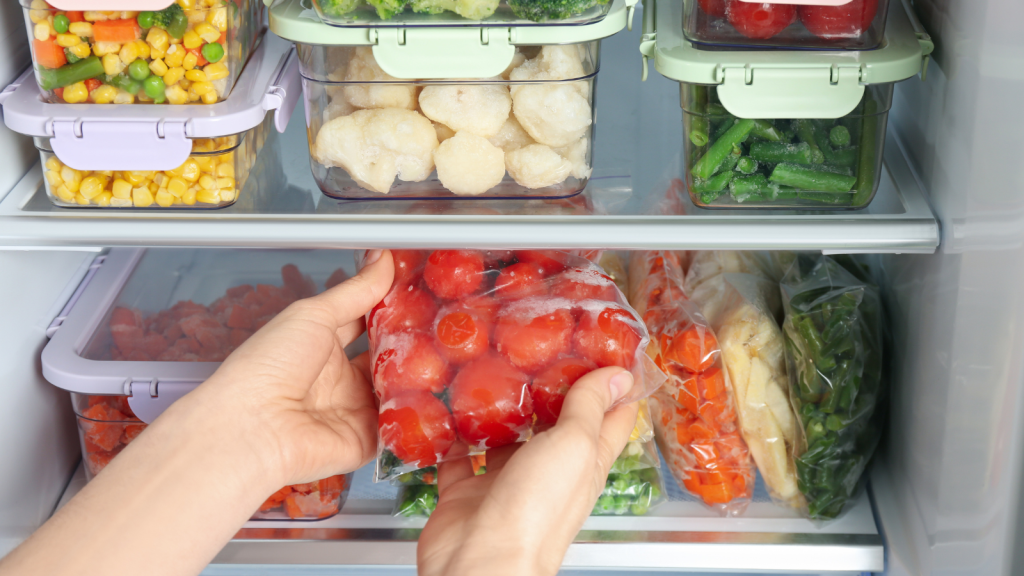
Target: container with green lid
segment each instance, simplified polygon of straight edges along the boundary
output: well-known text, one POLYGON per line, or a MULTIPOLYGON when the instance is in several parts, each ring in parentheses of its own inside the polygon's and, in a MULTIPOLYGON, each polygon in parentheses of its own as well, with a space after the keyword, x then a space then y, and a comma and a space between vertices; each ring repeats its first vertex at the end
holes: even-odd
POLYGON ((881 174, 884 138, 894 83, 912 77, 921 71, 924 58, 932 49, 931 41, 897 1, 890 5, 884 43, 878 50, 858 51, 701 50, 686 38, 681 27, 684 6, 681 2, 646 0, 642 46, 645 76, 650 58, 660 74, 680 82, 683 113, 683 155, 686 183, 694 205, 710 208, 756 208, 859 209, 868 205, 876 193, 881 174))
POLYGON ((605 17, 611 8, 611 0, 310 0, 322 22, 335 26, 366 27, 421 26, 476 26, 577 25, 594 23, 605 17))
POLYGON ((591 173, 591 155, 595 119, 594 90, 600 59, 600 40, 628 26, 636 0, 611 0, 603 16, 585 24, 542 25, 527 24, 386 27, 325 25, 303 0, 289 0, 274 6, 269 14, 271 31, 297 43, 307 115, 308 136, 314 177, 324 194, 341 199, 449 199, 453 197, 496 198, 565 198, 582 192, 591 173))

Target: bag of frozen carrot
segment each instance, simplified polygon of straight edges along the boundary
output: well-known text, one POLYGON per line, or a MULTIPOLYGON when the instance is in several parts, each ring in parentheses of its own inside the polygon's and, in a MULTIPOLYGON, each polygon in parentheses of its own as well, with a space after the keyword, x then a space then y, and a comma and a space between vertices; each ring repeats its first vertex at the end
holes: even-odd
POLYGON ((727 384, 715 335, 695 305, 684 296, 682 268, 677 254, 665 251, 635 252, 630 258, 631 302, 643 318, 651 334, 651 342, 646 352, 670 378, 650 399, 657 442, 675 479, 686 490, 724 515, 738 515, 744 511, 752 498, 755 478, 754 467, 747 447, 740 435, 736 413, 727 384))

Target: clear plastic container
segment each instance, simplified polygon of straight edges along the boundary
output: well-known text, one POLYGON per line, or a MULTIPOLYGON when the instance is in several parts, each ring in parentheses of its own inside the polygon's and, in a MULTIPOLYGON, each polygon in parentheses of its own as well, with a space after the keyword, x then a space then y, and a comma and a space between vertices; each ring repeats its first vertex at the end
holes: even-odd
POLYGON ((843 50, 870 50, 879 47, 883 41, 889 0, 794 0, 790 3, 767 3, 742 0, 683 0, 683 27, 686 38, 694 43, 733 48, 764 47, 798 49, 843 50))
POLYGON ((272 127, 274 116, 268 115, 260 125, 244 133, 216 138, 192 139, 192 154, 184 164, 172 170, 164 171, 98 171, 76 170, 62 163, 53 152, 48 138, 34 138, 35 146, 40 152, 47 195, 54 204, 62 207, 152 209, 202 209, 223 208, 236 202, 267 138, 275 133, 272 127))
POLYGON ((213 104, 226 98, 253 50, 263 29, 265 7, 262 0, 176 0, 160 12, 114 11, 64 11, 56 9, 43 0, 21 0, 26 22, 37 81, 46 101, 52 103, 96 103, 100 104, 161 103, 179 104, 196 103, 213 104))
POLYGON ((600 40, 575 44, 517 47, 514 59, 501 77, 464 80, 412 80, 392 78, 377 65, 370 47, 298 45, 306 109, 312 172, 323 193, 338 199, 357 199, 544 198, 565 198, 582 192, 590 176, 595 115, 594 100, 600 40))
POLYGON ((821 210, 859 209, 867 206, 875 195, 880 180, 887 119, 892 100, 893 83, 867 85, 861 101, 852 112, 838 119, 739 119, 728 112, 719 100, 716 86, 681 82, 681 102, 683 110, 683 155, 687 187, 694 205, 709 208, 797 208, 821 210))
MULTIPOLYGON (((127 396, 107 395, 88 395, 71 393, 72 403, 77 420, 86 478, 90 481, 98 475, 123 449, 143 432, 148 425, 136 417, 129 405, 127 396)), ((284 487, 265 501, 254 515, 252 520, 318 520, 336 515, 344 504, 351 482, 351 475, 337 475, 314 482, 284 487)))
POLYGON ((323 23, 338 26, 364 27, 407 26, 481 26, 589 24, 600 20, 606 16, 611 6, 611 0, 564 0, 549 3, 554 7, 538 7, 536 0, 460 0, 456 2, 449 0, 414 0, 406 5, 405 1, 389 0, 373 0, 367 3, 357 0, 311 0, 323 23))

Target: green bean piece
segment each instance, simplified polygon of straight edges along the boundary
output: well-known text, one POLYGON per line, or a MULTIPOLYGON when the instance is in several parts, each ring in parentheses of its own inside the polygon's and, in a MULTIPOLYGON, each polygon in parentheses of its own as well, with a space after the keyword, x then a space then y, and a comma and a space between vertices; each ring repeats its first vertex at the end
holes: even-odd
POLYGON ((859 159, 858 148, 856 147, 849 147, 836 150, 833 153, 833 165, 850 168, 855 167, 859 159))
POLYGON ((188 17, 182 10, 178 10, 173 13, 167 29, 168 34, 175 39, 181 39, 188 28, 188 17))
POLYGON ((811 149, 811 163, 815 164, 819 164, 823 163, 825 158, 823 153, 819 147, 815 135, 815 129, 813 123, 809 120, 795 120, 793 121, 797 136, 801 142, 807 143, 811 149))
POLYGON ((48 69, 42 68, 38 71, 41 89, 49 91, 94 78, 104 74, 104 69, 99 57, 91 56, 74 63, 65 65, 56 69, 48 69))
POLYGON ((758 162, 748 156, 743 156, 738 159, 736 170, 747 175, 753 174, 758 169, 758 162))
POLYGON ((835 490, 837 486, 836 485, 835 468, 827 463, 818 468, 815 484, 816 487, 824 490, 831 491, 835 490))
POLYGON ((64 51, 65 57, 69 64, 73 64, 82 60, 72 52, 69 48, 65 48, 64 51))
POLYGON ((799 193, 797 189, 787 186, 777 186, 777 192, 774 199, 777 200, 793 200, 798 199, 798 195, 799 193))
POLYGON ((860 146, 856 180, 853 186, 856 190, 850 205, 859 207, 867 204, 873 195, 875 187, 876 143, 879 119, 876 115, 878 108, 877 102, 872 99, 867 101, 865 105, 860 138, 860 146))
POLYGON ((714 132, 710 138, 710 142, 717 142, 736 122, 736 118, 728 117, 718 123, 714 128, 714 132))
POLYGON ((730 183, 736 175, 737 172, 731 171, 724 171, 707 180, 695 179, 693 186, 693 190, 703 198, 706 193, 713 192, 717 193, 715 198, 728 187, 730 183))
POLYGON ((115 76, 107 76, 103 78, 104 83, 115 87, 131 94, 136 95, 142 88, 142 82, 138 81, 123 73, 115 76))
POLYGON ((858 179, 854 177, 810 168, 789 163, 780 163, 774 169, 769 179, 777 183, 803 189, 827 192, 849 192, 858 179))
POLYGON ((696 146, 701 147, 706 146, 709 140, 709 133, 710 123, 708 118, 704 116, 695 116, 691 123, 691 128, 689 136, 691 142, 696 146))
POLYGON ((826 428, 830 431, 839 431, 846 427, 847 424, 838 416, 834 414, 832 414, 827 417, 826 422, 826 428))
POLYGON ((782 142, 752 142, 750 146, 749 156, 758 162, 773 163, 783 163, 812 164, 812 154, 810 146, 805 143, 793 144, 782 142))
POLYGON ((737 165, 742 153, 737 153, 735 150, 725 158, 715 171, 716 174, 729 171, 733 171, 737 165))
POLYGON ((753 119, 740 119, 724 133, 722 137, 712 144, 702 158, 698 161, 693 170, 697 177, 708 179, 731 152, 733 146, 746 140, 753 126, 753 119))
POLYGON ((823 155, 824 163, 830 163, 834 161, 834 152, 829 140, 829 132, 827 127, 823 126, 822 121, 812 121, 813 133, 816 143, 823 155))
POLYGON ((754 121, 754 125, 751 131, 751 134, 768 141, 775 142, 781 142, 783 138, 782 132, 777 129, 769 120, 758 119, 754 121))
POLYGON ((773 196, 771 186, 766 177, 760 174, 756 174, 748 176, 740 176, 732 180, 729 184, 730 192, 734 200, 739 203, 743 203, 752 200, 769 198, 773 196))
POLYGON ((842 147, 849 146, 851 139, 850 131, 844 126, 840 125, 832 128, 829 134, 829 139, 832 145, 838 147, 842 147))
POLYGON ((719 103, 709 103, 707 106, 707 113, 712 116, 721 116, 734 117, 724 106, 719 103))

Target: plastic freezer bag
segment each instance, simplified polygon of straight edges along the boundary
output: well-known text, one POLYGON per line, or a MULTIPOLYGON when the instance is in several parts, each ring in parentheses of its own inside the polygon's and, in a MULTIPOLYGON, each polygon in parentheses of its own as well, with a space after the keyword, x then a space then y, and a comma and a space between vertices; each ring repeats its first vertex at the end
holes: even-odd
POLYGON ((663 481, 660 474, 658 457, 652 441, 630 441, 626 446, 622 453, 613 465, 602 493, 595 504, 592 515, 646 515, 651 508, 665 500, 663 481))
POLYGON ((568 388, 585 373, 604 366, 622 366, 634 373, 634 389, 619 403, 629 403, 647 396, 664 381, 664 376, 643 353, 650 338, 642 321, 613 283, 596 264, 578 256, 555 251, 394 250, 395 278, 391 291, 367 316, 374 389, 380 400, 378 481, 412 470, 529 439, 535 431, 555 424, 568 388))
POLYGON ((882 377, 884 313, 878 288, 856 261, 849 257, 836 258, 801 254, 781 282, 786 314, 784 325, 791 400, 800 417, 800 437, 794 448, 800 489, 806 497, 809 517, 816 519, 836 518, 857 489, 861 476, 877 445, 884 424, 879 406, 885 392, 882 377))
POLYGON ((754 484, 754 468, 747 448, 739 433, 736 412, 727 386, 716 339, 708 324, 696 308, 682 293, 683 275, 678 256, 671 251, 633 252, 630 263, 631 299, 644 318, 653 338, 647 352, 668 375, 667 384, 655 393, 650 402, 659 445, 673 475, 684 488, 724 515, 740 514, 751 500, 754 484))

